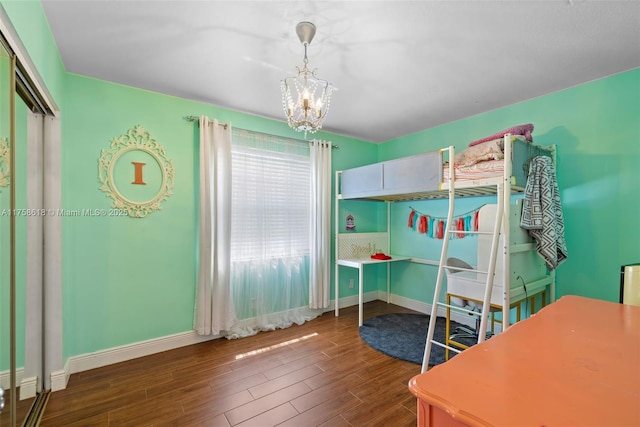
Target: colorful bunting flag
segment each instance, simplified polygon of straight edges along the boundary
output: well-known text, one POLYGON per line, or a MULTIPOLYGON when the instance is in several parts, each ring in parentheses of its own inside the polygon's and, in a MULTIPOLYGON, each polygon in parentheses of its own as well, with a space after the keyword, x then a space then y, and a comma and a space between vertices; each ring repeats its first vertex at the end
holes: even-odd
MULTIPOLYGON (((437 217, 427 214, 422 213, 410 207, 410 212, 408 220, 408 227, 431 238, 444 239, 444 231, 446 227, 447 217, 437 217)), ((464 214, 453 217, 453 227, 450 234, 450 238, 455 239, 466 237, 466 233, 455 233, 455 231, 478 231, 478 215, 482 206, 464 214)))

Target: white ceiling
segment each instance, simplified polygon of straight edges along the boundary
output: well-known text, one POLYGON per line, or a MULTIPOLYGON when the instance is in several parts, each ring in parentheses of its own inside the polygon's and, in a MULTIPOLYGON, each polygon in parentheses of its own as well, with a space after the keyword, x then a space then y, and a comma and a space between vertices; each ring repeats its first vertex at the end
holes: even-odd
MULTIPOLYGON (((302 65, 303 48, 295 33, 296 23, 307 20, 317 24, 317 34, 309 48, 309 65, 336 87, 323 130, 377 143, 635 68, 640 67, 640 1, 285 1, 82 1, 42 0, 43 6, 67 71, 283 121, 280 80, 295 73, 295 67, 302 65)), ((185 115, 201 113, 186 110, 185 115)))

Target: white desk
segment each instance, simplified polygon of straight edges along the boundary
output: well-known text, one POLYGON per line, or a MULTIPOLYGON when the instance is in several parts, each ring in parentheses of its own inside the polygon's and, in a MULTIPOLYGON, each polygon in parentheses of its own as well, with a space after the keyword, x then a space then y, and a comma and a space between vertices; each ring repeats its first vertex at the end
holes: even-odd
MULTIPOLYGON (((391 254, 391 259, 387 260, 380 260, 368 258, 356 259, 340 259, 336 260, 337 265, 349 267, 358 269, 359 307, 359 326, 362 326, 363 322, 363 269, 365 265, 388 263, 400 261, 407 261, 411 260, 411 257, 401 256, 391 254)), ((339 317, 339 281, 338 274, 336 274, 335 281, 335 315, 339 317)), ((389 268, 387 266, 387 302, 389 302, 390 288, 389 268)))

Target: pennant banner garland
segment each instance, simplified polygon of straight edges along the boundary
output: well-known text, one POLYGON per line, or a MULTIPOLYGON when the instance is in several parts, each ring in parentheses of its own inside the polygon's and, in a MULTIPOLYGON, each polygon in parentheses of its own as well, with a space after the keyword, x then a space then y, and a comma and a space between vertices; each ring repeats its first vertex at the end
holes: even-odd
MULTIPOLYGON (((429 238, 444 239, 447 217, 437 217, 421 213, 410 207, 411 211, 408 220, 408 227, 422 234, 426 234, 429 238)), ((480 208, 474 210, 458 216, 453 217, 453 226, 452 231, 478 231, 478 219, 480 208)), ((460 238, 464 238, 466 234, 452 232, 449 237, 453 239, 460 238)))

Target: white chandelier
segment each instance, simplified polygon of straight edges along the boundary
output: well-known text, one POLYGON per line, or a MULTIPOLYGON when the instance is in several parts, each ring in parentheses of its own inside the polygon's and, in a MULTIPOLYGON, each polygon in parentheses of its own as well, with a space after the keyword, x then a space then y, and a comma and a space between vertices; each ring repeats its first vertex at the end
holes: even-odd
POLYGON ((307 48, 315 35, 316 31, 315 24, 308 22, 299 22, 296 27, 296 32, 304 47, 304 57, 302 69, 296 67, 298 74, 294 77, 288 77, 281 81, 281 86, 283 105, 288 124, 293 129, 299 132, 310 133, 314 133, 321 128, 329 107, 332 86, 328 81, 317 78, 315 74, 316 70, 310 71, 308 67, 307 48))

